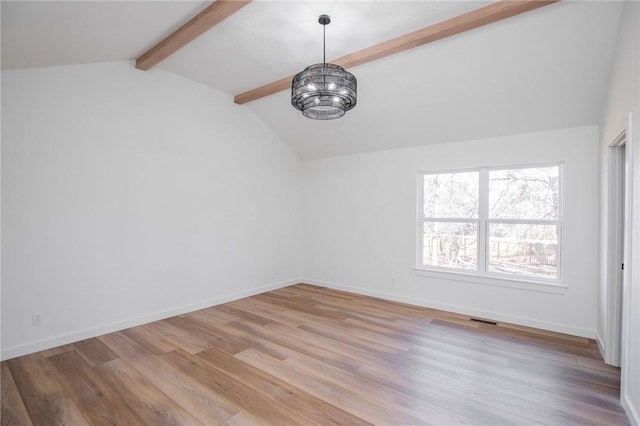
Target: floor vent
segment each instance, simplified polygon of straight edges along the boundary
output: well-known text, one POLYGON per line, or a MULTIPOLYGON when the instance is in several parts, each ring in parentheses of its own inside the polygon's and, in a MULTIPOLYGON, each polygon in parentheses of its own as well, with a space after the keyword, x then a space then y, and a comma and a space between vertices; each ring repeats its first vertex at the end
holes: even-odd
POLYGON ((493 325, 497 325, 497 322, 476 318, 470 318, 470 321, 477 322, 485 324, 493 325))

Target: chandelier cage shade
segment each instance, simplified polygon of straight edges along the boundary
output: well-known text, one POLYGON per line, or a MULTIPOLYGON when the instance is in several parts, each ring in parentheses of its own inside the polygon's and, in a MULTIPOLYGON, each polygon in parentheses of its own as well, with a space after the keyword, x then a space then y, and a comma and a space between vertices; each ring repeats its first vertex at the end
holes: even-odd
POLYGON ((357 81, 354 75, 335 64, 326 63, 325 54, 324 31, 330 22, 329 15, 320 15, 319 22, 323 27, 323 63, 311 65, 295 75, 292 82, 291 103, 295 108, 301 111, 304 116, 312 119, 325 120, 335 119, 344 116, 346 112, 355 107, 357 98, 357 81))

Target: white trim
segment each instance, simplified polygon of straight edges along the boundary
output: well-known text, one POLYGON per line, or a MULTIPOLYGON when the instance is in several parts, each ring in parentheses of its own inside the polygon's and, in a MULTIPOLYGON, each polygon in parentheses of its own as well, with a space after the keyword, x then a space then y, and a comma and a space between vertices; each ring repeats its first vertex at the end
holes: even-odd
POLYGON ((539 220, 533 219, 485 219, 490 224, 515 224, 546 225, 554 225, 558 226, 562 223, 560 219, 555 220, 543 219, 539 220))
POLYGON ((215 298, 158 312, 111 323, 100 326, 45 339, 14 347, 3 349, 0 357, 2 361, 28 354, 44 350, 109 333, 163 319, 187 313, 236 300, 266 292, 300 283, 302 280, 297 278, 252 289, 238 292, 215 298))
POLYGON ((607 231, 607 310, 605 330, 606 341, 604 354, 603 358, 607 364, 619 367, 621 356, 620 350, 621 342, 621 314, 622 310, 621 301, 622 286, 625 278, 624 273, 621 269, 621 265, 624 261, 625 248, 621 241, 630 239, 629 230, 625 228, 628 223, 627 216, 626 202, 628 179, 626 172, 628 163, 626 152, 626 126, 608 147, 608 185, 607 214, 608 218, 607 231), (621 206, 624 201, 625 206, 621 206))
POLYGON ((604 361, 605 357, 605 343, 598 331, 596 329, 595 335, 595 339, 597 343, 600 354, 604 361))
POLYGON ((631 349, 629 344, 631 323, 630 315, 631 303, 631 294, 630 289, 632 282, 632 270, 635 261, 632 242, 633 234, 632 230, 633 198, 633 180, 634 175, 633 164, 633 150, 637 148, 633 143, 633 126, 632 114, 630 111, 627 118, 626 141, 626 177, 625 181, 627 185, 625 189, 625 232, 628 232, 628 236, 625 241, 625 263, 623 293, 622 301, 623 303, 622 309, 623 315, 622 322, 621 365, 621 401, 630 420, 635 422, 636 426, 640 423, 640 419, 632 401, 629 400, 629 381, 638 378, 629 376, 629 362, 631 349))
POLYGON ((526 277, 519 278, 515 276, 510 276, 486 274, 479 274, 472 271, 466 272, 451 268, 451 270, 440 270, 421 268, 414 268, 415 274, 424 277, 455 281, 464 282, 470 282, 479 284, 504 287, 555 294, 565 294, 567 287, 565 284, 554 281, 538 281, 532 278, 526 277))
POLYGON ((558 267, 557 272, 558 272, 557 279, 560 284, 564 283, 564 275, 565 271, 564 264, 564 239, 565 217, 566 202, 565 179, 565 162, 563 161, 559 163, 559 213, 558 220, 560 222, 557 227, 558 246, 557 253, 557 263, 558 267))
POLYGON ((401 296, 394 294, 372 290, 360 287, 356 287, 344 285, 308 278, 301 278, 302 282, 310 284, 384 299, 424 307, 435 309, 502 322, 529 327, 581 337, 595 339, 595 330, 576 327, 559 324, 510 315, 468 308, 463 306, 444 304, 416 298, 401 296))
POLYGON ((416 227, 417 231, 416 240, 416 258, 415 265, 422 265, 424 261, 424 236, 423 238, 424 227, 424 174, 418 173, 417 181, 416 208, 416 214, 417 220, 416 227))
POLYGON ((489 170, 485 169, 480 171, 479 175, 478 198, 478 212, 477 239, 477 269, 476 274, 486 274, 489 270, 489 262, 490 256, 489 251, 490 247, 489 240, 489 186, 490 188, 489 170))
POLYGON ((626 143, 626 124, 624 128, 621 132, 620 132, 616 138, 607 146, 611 148, 614 147, 620 147, 625 145, 626 143))
POLYGON ((627 394, 621 398, 621 404, 624 409, 627 416, 632 426, 640 426, 640 417, 638 413, 629 399, 627 394))
POLYGON ((480 220, 476 218, 424 218, 422 222, 444 223, 473 223, 477 224, 481 221, 480 220))

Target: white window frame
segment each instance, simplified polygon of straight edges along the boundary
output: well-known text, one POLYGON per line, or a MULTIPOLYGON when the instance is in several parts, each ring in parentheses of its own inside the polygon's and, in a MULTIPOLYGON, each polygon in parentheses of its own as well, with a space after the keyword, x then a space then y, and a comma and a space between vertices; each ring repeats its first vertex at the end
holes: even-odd
POLYGON ((555 293, 562 293, 567 288, 563 281, 563 244, 564 202, 564 162, 559 162, 545 163, 512 165, 493 167, 481 167, 466 169, 453 169, 418 172, 417 201, 417 239, 416 262, 415 270, 417 275, 436 278, 510 287, 555 293), (557 278, 553 279, 538 277, 533 277, 492 272, 488 272, 489 260, 488 256, 489 246, 489 225, 496 223, 553 225, 557 226, 558 243, 557 254, 557 278), (507 219, 489 219, 489 172, 497 170, 508 170, 538 168, 543 167, 558 167, 559 173, 559 207, 558 218, 554 220, 507 219), (479 201, 477 218, 427 218, 424 214, 424 177, 429 175, 453 173, 467 173, 470 172, 479 172, 479 201), (477 223, 477 270, 472 270, 452 267, 427 265, 423 264, 424 234, 424 224, 428 222, 443 223, 447 222, 468 223, 477 223))

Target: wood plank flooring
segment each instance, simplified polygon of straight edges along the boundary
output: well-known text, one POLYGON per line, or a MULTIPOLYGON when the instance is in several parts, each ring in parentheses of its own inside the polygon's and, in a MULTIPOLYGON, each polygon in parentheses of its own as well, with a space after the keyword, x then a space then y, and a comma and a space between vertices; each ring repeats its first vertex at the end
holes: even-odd
POLYGON ((365 425, 629 425, 619 402, 620 371, 603 363, 593 340, 505 324, 491 325, 470 321, 469 317, 301 284, 2 362, 1 425, 365 425))

